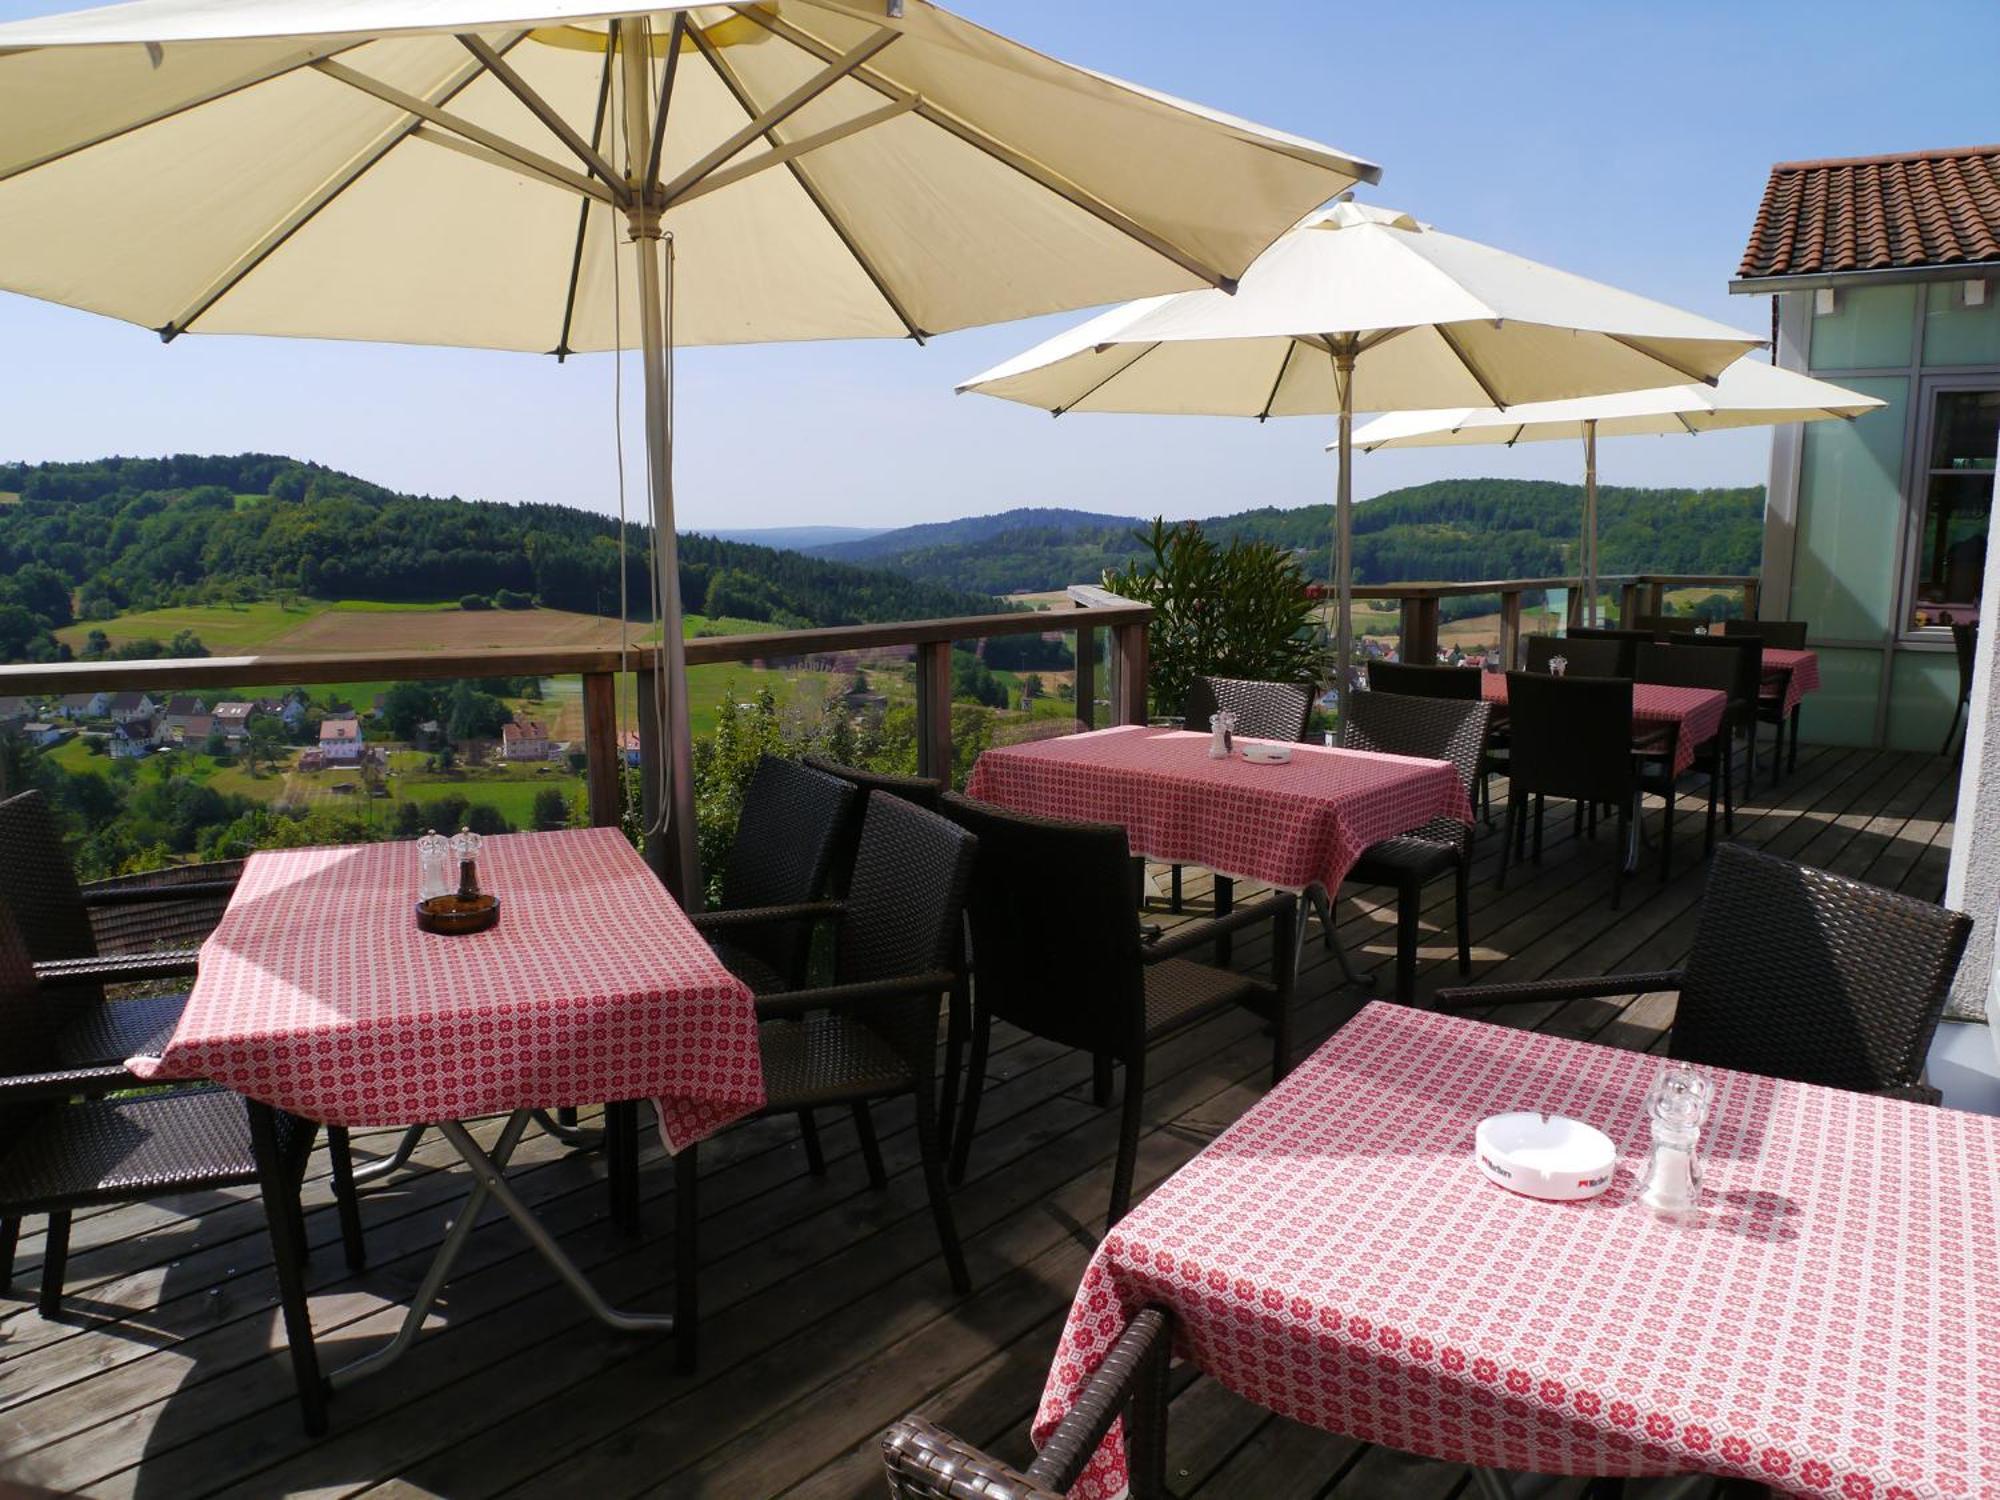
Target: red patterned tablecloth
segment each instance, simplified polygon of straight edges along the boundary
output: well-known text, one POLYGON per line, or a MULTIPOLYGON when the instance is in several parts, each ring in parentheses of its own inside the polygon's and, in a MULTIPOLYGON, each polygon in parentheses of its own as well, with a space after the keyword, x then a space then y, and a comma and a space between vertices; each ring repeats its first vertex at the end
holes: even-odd
POLYGON ((1208 758, 1209 734, 1127 726, 984 751, 975 764, 966 792, 972 797, 1036 816, 1122 825, 1134 852, 1162 862, 1202 865, 1220 873, 1297 891, 1315 883, 1335 891, 1364 848, 1443 816, 1470 822, 1473 813, 1450 763, 1297 744, 1288 763, 1271 765, 1208 758))
POLYGON ((1804 695, 1821 687, 1817 653, 1809 650, 1792 650, 1766 647, 1761 654, 1765 674, 1786 674, 1783 711, 1787 716, 1798 706, 1804 695))
POLYGON ((221 921, 202 947, 196 984, 163 1057, 132 1059, 132 1071, 150 1079, 207 1078, 301 1117, 346 1126, 392 1126, 606 1101, 655 1099, 669 1149, 678 1149, 761 1107, 764 1093, 752 996, 720 963, 629 843, 613 828, 488 837, 479 860, 481 885, 501 896, 501 920, 490 932, 449 937, 422 933, 413 925, 418 865, 412 842, 253 853, 221 921))
MULTIPOLYGON (((1637 1475, 1698 1471, 1744 1476, 1797 1494, 1851 1500, 2000 1495, 2000 1431, 1989 1418, 2000 1395, 2000 1120, 1718 1070, 1703 1205, 1687 1223, 1658 1219, 1635 1201, 1647 1138, 1641 1101, 1659 1058, 1374 1003, 1108 1233, 1079 1286, 1035 1422, 1043 1440, 1137 1307, 1158 1302, 1174 1312, 1178 1351, 1228 1388, 1291 1419, 1439 1459, 1539 1473, 1637 1475), (1603 1127, 1622 1151, 1615 1186, 1595 1201, 1555 1205, 1515 1195, 1484 1180, 1471 1159, 1479 1119, 1517 1107, 1562 1112, 1603 1127)), ((1123 1487, 1122 1451, 1107 1443, 1077 1494, 1105 1497, 1123 1487)))
MULTIPOLYGON (((1678 728, 1673 775, 1677 778, 1691 766, 1697 748, 1718 734, 1728 707, 1727 696, 1721 691, 1645 683, 1634 683, 1634 743, 1657 737, 1662 731, 1678 728)), ((1508 702, 1506 674, 1484 673, 1481 679, 1482 693, 1487 700, 1503 706, 1508 702)))

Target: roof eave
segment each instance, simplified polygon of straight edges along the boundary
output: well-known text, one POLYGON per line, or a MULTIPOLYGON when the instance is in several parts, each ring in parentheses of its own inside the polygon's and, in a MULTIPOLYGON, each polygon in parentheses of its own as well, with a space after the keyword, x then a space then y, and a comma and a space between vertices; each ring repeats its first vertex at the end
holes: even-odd
POLYGON ((1924 282, 1978 280, 2000 278, 2000 260, 1871 268, 1850 271, 1785 274, 1732 278, 1727 288, 1733 295, 1791 291, 1804 291, 1847 286, 1924 282))

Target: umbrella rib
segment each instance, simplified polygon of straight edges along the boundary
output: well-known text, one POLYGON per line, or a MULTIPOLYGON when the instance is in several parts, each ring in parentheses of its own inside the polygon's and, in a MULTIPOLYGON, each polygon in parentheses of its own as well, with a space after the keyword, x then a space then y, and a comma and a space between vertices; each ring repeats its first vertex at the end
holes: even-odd
MULTIPOLYGON (((664 150, 668 117, 676 80, 680 55, 688 31, 685 10, 675 10, 670 28, 667 57, 658 104, 654 114, 653 133, 645 169, 640 181, 649 188, 658 181, 664 150)), ((607 60, 612 49, 607 47, 607 60)))
POLYGON ((457 34, 457 39, 527 109, 601 180, 610 186, 623 187, 622 180, 597 148, 585 139, 479 35, 469 32, 457 34))
POLYGON ((805 107, 899 38, 900 33, 883 27, 870 35, 782 98, 769 105, 665 185, 663 197, 670 204, 755 141, 805 107))
MULTIPOLYGON (((569 338, 572 329, 588 227, 591 200, 585 199, 579 203, 578 221, 559 337, 554 352, 560 363, 570 351, 569 338)), ((602 139, 609 97, 615 49, 607 45, 593 120, 591 140, 595 147, 602 139)), ((677 39, 682 13, 676 12, 675 33, 677 39)))
POLYGON ((0 183, 60 161, 118 139, 133 132, 163 123, 180 115, 314 65, 318 62, 364 46, 370 38, 312 51, 209 90, 193 98, 179 101, 150 115, 61 148, 33 160, 0 170, 0 183))
POLYGON ((1478 385, 1487 398, 1487 404, 1503 410, 1508 403, 1503 401, 1490 382, 1470 357, 1460 342, 1444 324, 1433 324, 1439 337, 1465 370, 1478 385))
MULTIPOLYGON (((817 184, 795 158, 784 163, 791 176, 899 321, 905 326, 909 337, 922 345, 928 337, 889 285, 885 277, 871 261, 817 184)), ((721 82, 747 116, 755 117, 759 113, 746 85, 696 27, 688 33, 721 82)), ((766 142, 775 149, 784 144, 774 129, 765 131, 766 142)))
POLYGON ((1161 346, 1164 341, 1153 341, 1140 348, 1138 353, 1091 386, 1072 401, 1052 410, 1052 415, 1058 417, 1080 406, 1161 346))
POLYGON ((1298 340, 1288 340, 1277 374, 1257 419, 1261 423, 1269 418, 1278 393, 1286 374, 1293 355, 1298 347, 1298 340))
POLYGON ((1676 372, 1691 381, 1696 381, 1711 387, 1718 383, 1718 377, 1701 371, 1646 346, 1629 336, 1613 332, 1605 335, 1609 339, 1676 372))
POLYGON ((676 207, 838 142, 910 111, 917 103, 917 96, 911 95, 806 137, 774 147, 745 162, 712 171, 669 199, 665 207, 676 207))
MULTIPOLYGON (((157 330, 163 341, 169 342, 183 332, 265 263, 270 256, 403 141, 415 135, 421 121, 411 116, 390 129, 376 144, 360 153, 347 167, 322 186, 243 255, 180 315, 157 330)), ((485 65, 475 62, 460 69, 437 92, 437 102, 446 104, 484 73, 485 65)), ((504 44, 503 53, 519 44, 528 34, 525 30, 516 33, 504 44)))
POLYGON ((455 115, 401 89, 335 61, 323 60, 310 65, 325 75, 406 112, 532 174, 548 178, 579 193, 626 206, 631 194, 623 181, 604 185, 509 139, 503 135, 455 115))
MULTIPOLYGON (((1049 167, 1009 147, 977 127, 925 100, 914 106, 918 116, 995 161, 1014 170, 1094 218, 1210 285, 1233 293, 1237 280, 1201 261, 1199 257, 1159 235, 1049 167)), ((755 5, 734 4, 733 11, 823 61, 832 63, 839 55, 833 46, 778 15, 767 14, 755 5)), ((907 92, 890 80, 866 66, 856 68, 851 76, 889 98, 897 98, 907 92)))

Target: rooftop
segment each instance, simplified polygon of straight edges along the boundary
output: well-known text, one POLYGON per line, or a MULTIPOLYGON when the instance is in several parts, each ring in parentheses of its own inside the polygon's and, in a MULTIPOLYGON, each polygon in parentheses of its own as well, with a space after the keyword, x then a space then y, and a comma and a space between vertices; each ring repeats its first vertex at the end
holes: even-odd
POLYGON ((1925 270, 2000 263, 2000 145, 1893 155, 1789 162, 1773 165, 1737 275, 1736 288, 1788 278, 1925 270))

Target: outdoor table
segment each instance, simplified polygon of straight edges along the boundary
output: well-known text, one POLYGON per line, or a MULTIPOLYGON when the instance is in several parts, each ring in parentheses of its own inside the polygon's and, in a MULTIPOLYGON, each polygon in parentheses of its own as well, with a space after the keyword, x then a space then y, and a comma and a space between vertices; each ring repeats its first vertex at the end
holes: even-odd
MULTIPOLYGON (((1708 742, 1720 732, 1728 707, 1727 695, 1717 690, 1635 682, 1633 686, 1634 743, 1639 746, 1664 737, 1671 744, 1672 776, 1676 780, 1692 765, 1697 747, 1708 742)), ((1486 700, 1503 708, 1508 702, 1507 676, 1499 673, 1481 673, 1481 690, 1486 700)))
POLYGON ((1123 825, 1134 854, 1161 863, 1203 865, 1225 878, 1248 878, 1285 890, 1336 889, 1366 847, 1444 816, 1471 823, 1472 808, 1450 762, 1289 743, 1290 761, 1279 765, 1208 757, 1210 734, 1139 726, 1125 726, 985 750, 974 765, 967 795, 1034 816, 1123 825))
MULTIPOLYGON (((481 886, 501 899, 499 925, 483 933, 447 937, 419 932, 413 919, 419 866, 413 842, 252 853, 222 919, 201 949, 196 983, 162 1056, 132 1058, 130 1070, 149 1080, 208 1079, 246 1095, 252 1105, 344 1128, 436 1124, 474 1173, 475 1182, 393 1343, 333 1373, 336 1386, 394 1361, 416 1336, 489 1195, 498 1200, 543 1256, 603 1320, 619 1328, 672 1331, 672 1317, 622 1313, 608 1306, 504 1181, 504 1169, 532 1114, 589 1102, 654 1100, 667 1150, 680 1152, 765 1102, 752 994, 723 967, 628 841, 614 828, 488 837, 477 862, 481 886), (462 1122, 499 1113, 508 1117, 490 1153, 474 1142, 462 1122)), ((293 1356, 315 1372, 308 1329, 293 1356)))
POLYGON ((1766 647, 1762 653, 1763 674, 1767 682, 1782 686, 1783 705, 1782 713, 1787 716, 1797 709, 1804 695, 1819 689, 1820 681, 1817 653, 1810 650, 1794 650, 1766 647))
MULTIPOLYGON (((1657 1217, 1636 1201, 1649 1135, 1642 1102, 1659 1057, 1376 1003, 1371 1005, 1105 1236, 1077 1291, 1035 1421, 1036 1441, 1048 1435, 1134 1310, 1155 1303, 1172 1312, 1178 1353, 1234 1392, 1294 1420, 1440 1460, 1542 1474, 1642 1476, 1701 1470, 1833 1500, 2000 1494, 2000 1434, 1986 1418, 2000 1392, 2000 1273, 1990 1255, 2000 1215, 2000 1120, 1710 1068, 1719 1093, 1703 1138, 1706 1172, 1700 1207, 1678 1220, 1657 1217), (1515 1195, 1485 1179, 1472 1160, 1477 1121, 1519 1107, 1565 1113, 1601 1127, 1621 1149, 1614 1185, 1598 1199, 1558 1204, 1515 1195)), ((1107 1441, 1075 1494, 1108 1498, 1123 1485, 1123 1449, 1107 1441)))

